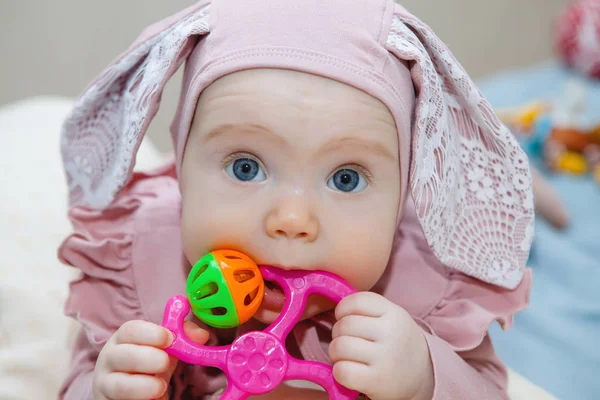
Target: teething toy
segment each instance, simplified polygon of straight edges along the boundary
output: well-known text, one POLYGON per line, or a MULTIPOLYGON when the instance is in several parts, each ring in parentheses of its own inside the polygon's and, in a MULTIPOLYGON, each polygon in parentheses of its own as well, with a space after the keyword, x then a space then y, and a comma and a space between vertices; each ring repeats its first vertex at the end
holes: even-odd
POLYGON ((221 399, 228 400, 246 399, 249 395, 259 395, 269 392, 286 380, 308 380, 322 386, 332 400, 347 400, 356 398, 359 393, 342 386, 333 379, 332 367, 323 363, 296 359, 288 354, 285 345, 286 338, 300 318, 310 294, 320 294, 336 302, 355 291, 350 285, 332 274, 324 272, 291 271, 263 265, 255 271, 248 266, 255 265, 247 256, 237 252, 221 251, 203 257, 190 272, 187 288, 189 300, 180 295, 172 297, 165 308, 163 326, 172 331, 174 338, 172 345, 164 351, 186 363, 220 368, 227 376, 228 386, 221 399), (191 341, 185 334, 183 328, 184 320, 192 308, 201 315, 203 320, 222 326, 232 326, 234 311, 240 321, 250 318, 258 308, 264 291, 264 284, 262 277, 279 285, 285 296, 283 308, 275 322, 262 331, 251 331, 240 336, 229 346, 204 346, 191 341), (227 283, 240 286, 229 296, 234 286, 229 286, 230 292, 218 293, 227 288, 227 283), (244 277, 236 280, 234 271, 246 271, 238 273, 244 277), (226 309, 221 313, 212 313, 213 309, 226 309), (247 271, 254 271, 253 277, 248 278, 247 271), (217 272, 219 266, 222 272, 221 277, 217 272), (255 297, 245 298, 255 292, 255 297))
POLYGON ((219 328, 228 328, 235 327, 249 320, 258 309, 262 301, 264 293, 264 282, 258 267, 249 257, 242 253, 230 250, 218 250, 207 254, 196 263, 188 276, 186 290, 192 311, 202 321, 211 326, 219 328))

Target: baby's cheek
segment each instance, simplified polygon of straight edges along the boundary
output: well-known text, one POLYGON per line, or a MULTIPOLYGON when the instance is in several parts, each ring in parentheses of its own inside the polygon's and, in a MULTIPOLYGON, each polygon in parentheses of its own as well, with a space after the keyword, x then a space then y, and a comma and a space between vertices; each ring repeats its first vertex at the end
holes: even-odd
POLYGON ((183 249, 186 256, 192 265, 205 254, 210 251, 208 244, 209 241, 211 221, 206 219, 206 215, 203 213, 193 209, 183 210, 181 224, 183 249))
POLYGON ((357 232, 345 232, 335 249, 336 267, 336 273, 344 278, 359 291, 371 289, 382 275, 385 270, 389 257, 391 244, 387 237, 373 232, 357 232))
POLYGON ((190 262, 194 262, 207 253, 214 250, 222 248, 243 248, 248 237, 253 237, 248 233, 251 229, 249 220, 240 207, 229 208, 218 204, 206 204, 201 207, 196 207, 189 210, 184 209, 182 215, 182 235, 184 251, 190 262))

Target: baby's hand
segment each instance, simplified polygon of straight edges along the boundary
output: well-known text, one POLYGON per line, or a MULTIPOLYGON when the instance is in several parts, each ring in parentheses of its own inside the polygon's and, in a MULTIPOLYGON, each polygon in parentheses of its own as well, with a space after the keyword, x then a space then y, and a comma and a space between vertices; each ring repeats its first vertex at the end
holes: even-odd
MULTIPOLYGON (((103 348, 98 357, 93 377, 93 394, 95 400, 108 400, 167 399, 166 389, 177 364, 177 360, 168 356, 164 349, 171 345, 173 340, 171 332, 165 328, 149 322, 141 321, 128 321, 117 330, 103 348)), ((201 344, 205 344, 209 337, 208 332, 190 322, 186 322, 184 329, 189 338, 201 344)))
POLYGON ((363 393, 373 400, 422 399, 430 399, 433 395, 433 372, 427 344, 422 330, 405 310, 380 295, 370 292, 360 292, 342 299, 335 309, 337 323, 333 326, 332 339, 329 348, 329 354, 333 362, 333 375, 340 384, 363 393))

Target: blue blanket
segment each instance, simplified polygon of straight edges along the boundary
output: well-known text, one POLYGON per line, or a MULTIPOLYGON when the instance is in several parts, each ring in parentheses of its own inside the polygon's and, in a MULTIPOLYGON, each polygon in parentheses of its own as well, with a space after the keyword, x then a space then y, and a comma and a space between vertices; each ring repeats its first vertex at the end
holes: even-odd
MULTIPOLYGON (((589 176, 584 178, 552 174, 539 167, 562 197, 568 208, 572 223, 566 232, 558 232, 542 220, 536 221, 536 235, 529 263, 534 272, 534 281, 529 309, 517 315, 513 329, 504 333, 495 325, 491 332, 497 351, 510 367, 545 389, 560 399, 570 400, 600 399, 600 188, 589 176)), ((553 62, 549 62, 526 69, 503 73, 478 82, 479 86, 494 107, 515 106, 534 99, 554 99, 562 93, 566 80, 572 78, 585 80, 553 62)), ((586 81, 589 110, 587 117, 591 121, 600 122, 600 81, 586 81)), ((536 165, 540 160, 532 159, 536 165)))

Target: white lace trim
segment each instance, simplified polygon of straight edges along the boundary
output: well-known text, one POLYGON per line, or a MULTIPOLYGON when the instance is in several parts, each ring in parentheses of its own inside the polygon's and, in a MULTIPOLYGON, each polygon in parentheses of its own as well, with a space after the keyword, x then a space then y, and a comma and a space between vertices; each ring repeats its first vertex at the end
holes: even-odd
POLYGON ((387 45, 400 59, 417 61, 422 75, 413 131, 413 152, 410 181, 419 219, 425 235, 435 254, 444 264, 485 281, 513 289, 521 281, 533 236, 534 211, 528 159, 509 130, 499 122, 491 107, 447 48, 426 25, 408 14, 399 14, 394 17, 387 45))
POLYGON ((64 122, 61 145, 64 167, 67 174, 71 204, 84 203, 94 208, 101 208, 110 204, 118 192, 129 179, 136 151, 141 141, 141 134, 151 118, 153 99, 160 95, 169 74, 173 74, 174 64, 178 60, 177 56, 191 35, 202 35, 208 32, 209 5, 207 5, 143 43, 111 66, 93 83, 76 103, 71 114, 64 122))
MULTIPOLYGON (((533 236, 533 202, 528 160, 512 135, 499 121, 476 87, 443 43, 426 26, 409 14, 401 13, 395 16, 388 39, 388 46, 400 59, 417 61, 421 76, 417 81, 419 96, 413 130, 413 152, 410 181, 418 215, 426 237, 435 254, 444 264, 485 281, 513 289, 521 280, 533 236)), ((136 151, 141 141, 143 132, 155 112, 156 103, 166 82, 187 56, 183 51, 189 37, 208 33, 209 6, 205 6, 143 43, 107 69, 78 101, 63 127, 62 146, 63 160, 68 178, 71 204, 82 203, 95 208, 102 208, 110 204, 130 176, 136 151)))

